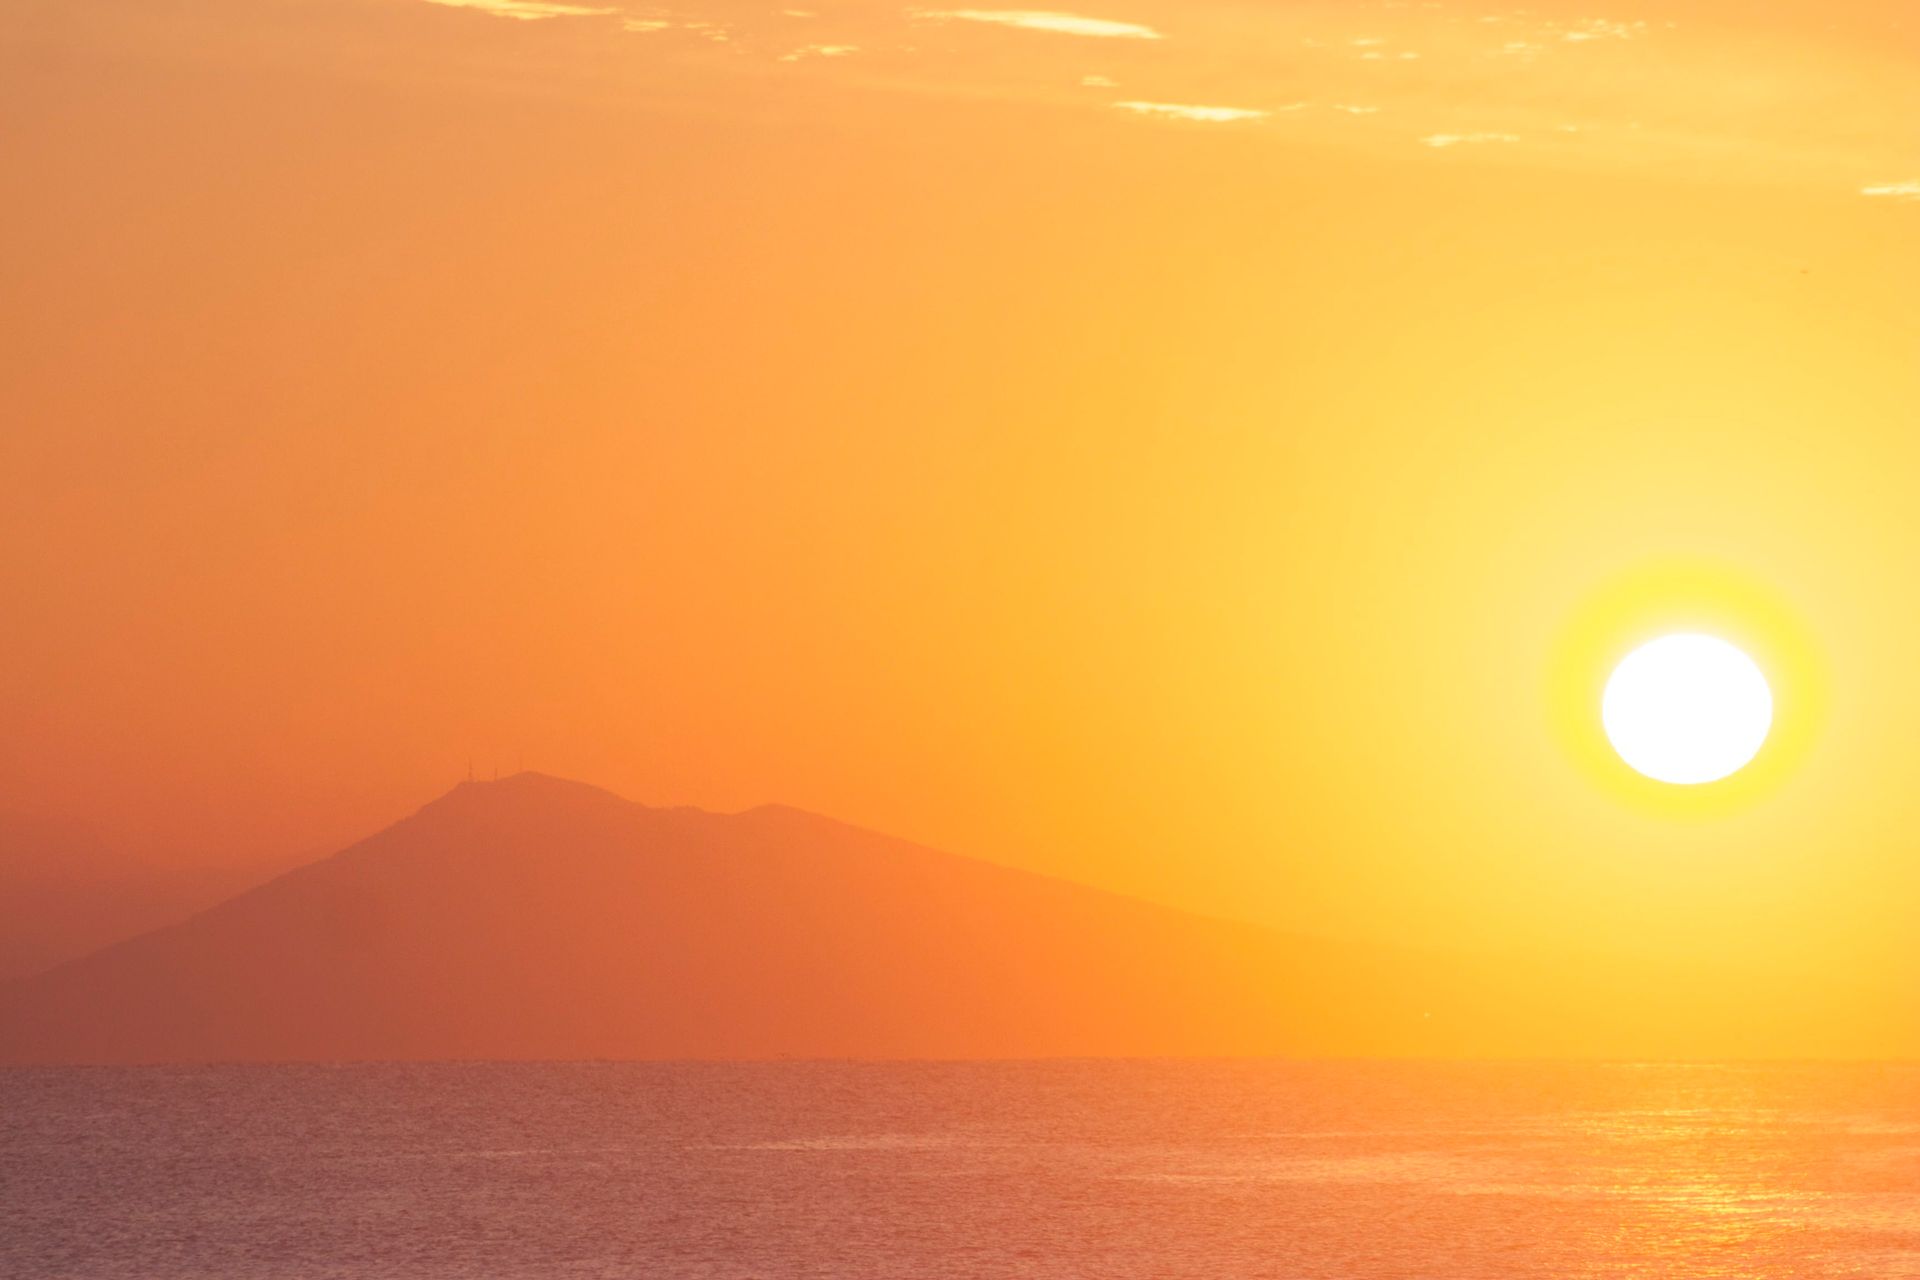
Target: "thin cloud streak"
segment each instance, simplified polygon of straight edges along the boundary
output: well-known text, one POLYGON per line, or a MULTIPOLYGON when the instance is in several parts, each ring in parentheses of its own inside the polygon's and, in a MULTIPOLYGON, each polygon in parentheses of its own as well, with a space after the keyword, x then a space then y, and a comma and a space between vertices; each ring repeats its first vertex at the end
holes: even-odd
POLYGON ((1114 108, 1144 115, 1192 121, 1215 122, 1232 122, 1263 118, 1270 113, 1263 110, 1217 106, 1139 101, 1121 101, 1113 104, 1114 108))
POLYGON ((469 9, 493 16, 516 21, 535 21, 566 17, 604 16, 616 12, 614 8, 585 6, 548 0, 427 0, 425 2, 445 7, 469 9))
POLYGON ((1870 198, 1888 199, 1903 202, 1920 202, 1920 179, 1906 181, 1868 185, 1861 189, 1861 194, 1870 198))
POLYGON ((834 58, 847 56, 859 52, 859 46, 847 44, 842 45, 830 44, 815 44, 805 46, 782 55, 779 60, 783 62, 795 62, 810 58, 834 58))
POLYGON ((1476 132, 1462 134, 1440 133, 1420 138, 1422 144, 1431 148, 1442 149, 1461 145, 1506 144, 1521 142, 1520 136, 1511 133, 1476 132))
POLYGON ((1052 11, 963 9, 959 10, 916 10, 914 16, 927 20, 973 22, 1085 37, 1158 40, 1163 38, 1158 30, 1139 24, 1052 11))
POLYGON ((1564 42, 1579 43, 1603 40, 1628 40, 1645 35, 1649 29, 1646 21, 1615 21, 1603 19, 1588 19, 1577 24, 1571 29, 1564 32, 1561 37, 1564 42))

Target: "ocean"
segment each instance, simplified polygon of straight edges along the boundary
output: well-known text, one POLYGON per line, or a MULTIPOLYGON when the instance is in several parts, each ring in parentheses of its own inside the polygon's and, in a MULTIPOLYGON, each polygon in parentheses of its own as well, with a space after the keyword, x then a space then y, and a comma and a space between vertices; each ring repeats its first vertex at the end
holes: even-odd
POLYGON ((1725 1277, 1920 1277, 1920 1067, 1886 1066, 1061 1061, 1024 1063, 460 1064, 0 1070, 0 1277, 219 1280, 593 1277, 910 1279, 918 1277, 1282 1278, 1725 1277))

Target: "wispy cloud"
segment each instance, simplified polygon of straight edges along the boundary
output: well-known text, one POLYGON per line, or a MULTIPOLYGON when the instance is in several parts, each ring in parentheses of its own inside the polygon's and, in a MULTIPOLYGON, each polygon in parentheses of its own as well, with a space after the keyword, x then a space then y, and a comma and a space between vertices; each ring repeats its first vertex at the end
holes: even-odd
POLYGON ((1621 40, 1630 39, 1646 34, 1649 25, 1644 21, 1616 21, 1601 19, 1589 19, 1577 23, 1563 33, 1561 39, 1571 43, 1581 43, 1602 40, 1621 40))
POLYGON ((533 21, 567 17, 598 16, 616 12, 612 8, 592 7, 549 0, 427 0, 428 3, 449 7, 470 9, 507 19, 522 21, 533 21))
POLYGON ((781 56, 779 60, 785 62, 796 62, 808 58, 833 58, 847 56, 859 51, 859 46, 848 44, 812 44, 791 51, 781 56))
POLYGON ((1894 200, 1905 202, 1920 202, 1920 179, 1906 181, 1868 185, 1861 189, 1861 194, 1868 197, 1894 200))
POLYGON ((1263 118, 1269 114, 1263 110, 1217 106, 1139 101, 1121 101, 1113 104, 1116 108, 1137 114, 1192 121, 1217 122, 1231 122, 1263 118))
MULTIPOLYGON (((701 20, 683 20, 668 16, 662 16, 656 12, 653 16, 623 17, 620 24, 625 31, 637 34, 646 34, 667 31, 683 32, 716 42, 728 42, 733 34, 728 28, 717 23, 701 20)), ((830 46, 807 46, 796 53, 803 54, 830 46)), ((437 3, 458 3, 462 0, 432 0, 437 3)), ((781 60, 796 60, 790 55, 781 60)))
POLYGON ((1509 133, 1487 132, 1475 132, 1463 134, 1439 133, 1426 136, 1419 140, 1425 146, 1440 149, 1463 145, 1514 143, 1521 141, 1520 136, 1509 133))
POLYGON ((1161 39, 1157 30, 1141 24, 1103 19, 1052 11, 1025 10, 961 9, 957 10, 919 10, 914 15, 923 19, 985 23, 1024 29, 1100 38, 1161 39))

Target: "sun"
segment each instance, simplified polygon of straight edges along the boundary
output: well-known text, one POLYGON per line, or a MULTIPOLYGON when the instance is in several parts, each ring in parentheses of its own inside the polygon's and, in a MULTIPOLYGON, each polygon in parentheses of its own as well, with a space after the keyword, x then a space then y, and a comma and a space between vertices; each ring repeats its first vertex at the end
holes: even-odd
POLYGON ((1736 646, 1710 634, 1683 633, 1663 636, 1633 650, 1614 669, 1601 698, 1601 718, 1608 741, 1624 761, 1642 775, 1672 785, 1698 785, 1721 781, 1742 769, 1759 753, 1773 724, 1773 692, 1758 665, 1736 646))
POLYGON ((1610 799, 1642 814, 1665 820, 1712 820, 1738 813, 1770 796, 1798 775, 1819 741, 1829 699, 1824 645, 1799 600, 1739 565, 1715 559, 1673 556, 1647 561, 1584 584, 1544 652, 1540 672, 1548 729, 1573 766, 1610 799))

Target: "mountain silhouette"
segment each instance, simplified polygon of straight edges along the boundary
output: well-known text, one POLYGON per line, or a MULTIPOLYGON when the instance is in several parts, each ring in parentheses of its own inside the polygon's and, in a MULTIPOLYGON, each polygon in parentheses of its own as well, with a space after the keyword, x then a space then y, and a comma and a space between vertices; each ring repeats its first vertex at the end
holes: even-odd
POLYGON ((0 1054, 13 1060, 110 1061, 410 1058, 884 1056, 1031 1056, 1048 1054, 1306 1052, 1357 1033, 1337 1011, 1315 1007, 1327 977, 1364 973, 1377 959, 1368 948, 1281 938, 1256 927, 1210 920, 1044 876, 941 853, 780 806, 729 815, 641 806, 585 785, 525 773, 496 783, 467 783, 386 831, 194 917, 13 985, 0 995, 0 1054))
POLYGON ((0 1060, 22 1062, 853 1057, 961 1058, 1126 1055, 1573 1053, 1764 1053, 1768 1036, 1798 1022, 1792 1002, 1773 1001, 1764 1020, 1727 1018, 1712 981, 1495 962, 1284 935, 911 844, 785 807, 730 814, 638 805, 587 785, 524 773, 495 783, 465 783, 405 820, 331 857, 283 875, 187 920, 0 988, 0 1060), (1625 1024, 1569 1023, 1558 1015, 1573 984, 1642 985, 1625 1024))

